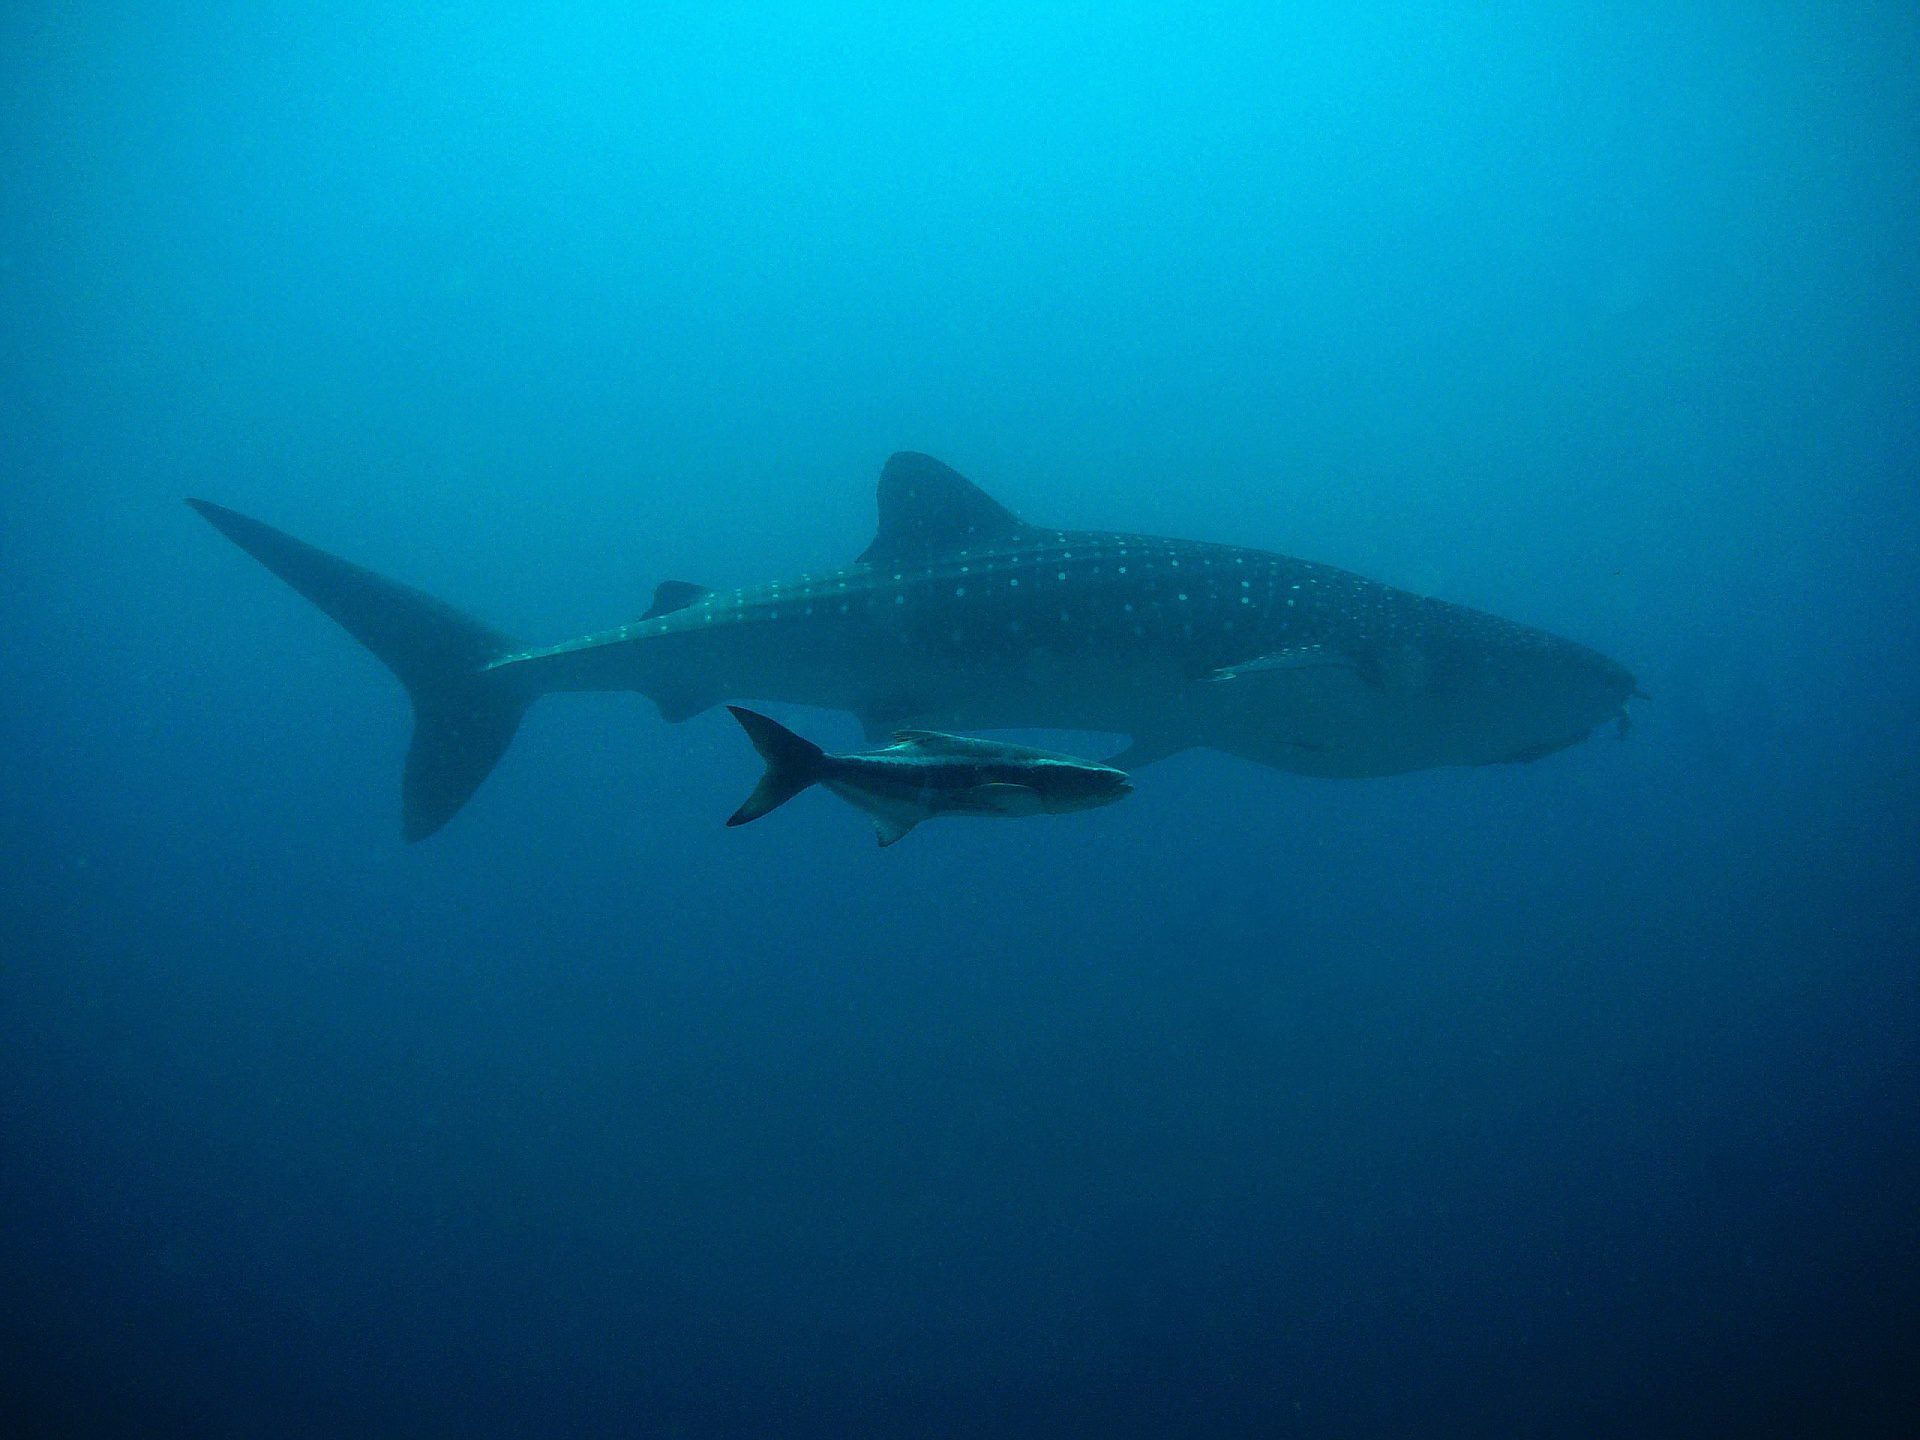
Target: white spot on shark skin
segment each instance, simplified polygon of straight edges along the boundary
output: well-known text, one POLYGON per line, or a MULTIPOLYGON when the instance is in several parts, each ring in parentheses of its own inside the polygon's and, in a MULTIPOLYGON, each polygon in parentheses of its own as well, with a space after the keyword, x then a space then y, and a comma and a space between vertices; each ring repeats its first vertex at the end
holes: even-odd
POLYGON ((1189 598, 1186 592, 1178 592, 1177 596, 1177 600, 1181 602, 1186 602, 1189 598))
POLYGON ((902 606, 905 602, 905 595, 896 595, 894 602, 896 606, 902 606))
POLYGON ((956 598, 964 598, 967 593, 965 585, 956 587, 954 594, 956 598))
POLYGON ((1017 576, 1008 580, 1009 588, 1018 588, 1020 582, 1017 576))
POLYGON ((1057 580, 1064 583, 1067 579, 1067 572, 1064 570, 1057 572, 1057 580))

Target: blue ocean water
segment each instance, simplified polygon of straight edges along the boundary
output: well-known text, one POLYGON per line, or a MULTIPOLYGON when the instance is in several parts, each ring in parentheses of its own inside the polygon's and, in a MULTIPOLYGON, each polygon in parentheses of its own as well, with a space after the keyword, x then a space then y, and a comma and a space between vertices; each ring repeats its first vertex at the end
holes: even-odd
MULTIPOLYGON (((1916 1116, 1920 489, 1920 11, 1784 3, 1683 5, 20 6, 0 16, 0 444, 5 644, 0 646, 0 1410, 18 1435, 1906 1435, 1920 1403, 1916 1116), (1544 626, 1617 656, 1650 692, 1633 729, 1527 765, 1318 782, 1195 752, 1146 770, 1125 804, 1062 819, 930 826, 883 853, 855 813, 816 793, 739 832, 720 827, 759 769, 722 710, 670 727, 631 694, 545 699, 470 807, 421 846, 397 837, 405 699, 359 647, 178 503, 204 494, 544 641, 635 618, 662 578, 737 585, 846 562, 868 542, 879 465, 905 447, 939 454, 1030 519, 1264 545, 1544 626)), ((816 740, 854 743, 848 716, 786 710, 816 740)))

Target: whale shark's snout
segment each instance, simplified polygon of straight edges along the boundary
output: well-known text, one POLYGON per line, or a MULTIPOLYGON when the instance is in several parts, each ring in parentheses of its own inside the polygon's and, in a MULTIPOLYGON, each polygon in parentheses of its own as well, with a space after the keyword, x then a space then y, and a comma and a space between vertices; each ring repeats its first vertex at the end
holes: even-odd
POLYGON ((1555 638, 1518 658, 1482 698, 1487 710, 1476 719, 1490 739, 1498 738, 1501 748, 1485 757, 1492 763, 1525 763, 1579 743, 1601 726, 1613 722, 1625 729, 1628 701, 1643 694, 1630 671, 1609 658, 1580 644, 1555 638))

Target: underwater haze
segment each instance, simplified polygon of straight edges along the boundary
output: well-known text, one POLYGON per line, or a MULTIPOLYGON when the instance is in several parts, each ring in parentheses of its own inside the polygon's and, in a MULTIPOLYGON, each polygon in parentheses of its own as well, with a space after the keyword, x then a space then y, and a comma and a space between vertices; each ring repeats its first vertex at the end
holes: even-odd
MULTIPOLYGON (((1902 1435, 1920 1433, 1920 920, 1920 10, 1897 3, 1114 5, 165 5, 135 1, 0 15, 0 595, 0 1422, 31 1436, 911 1436, 1902 1435), (883 850, 856 812, 818 790, 732 830, 761 763, 722 707, 672 725, 635 693, 545 698, 472 803, 421 844, 400 837, 405 694, 351 638, 180 503, 201 495, 409 583, 536 645, 636 620, 663 579, 736 587, 849 564, 874 538, 876 476, 895 450, 937 455, 1029 521, 1250 545, 1324 562, 1571 637, 1634 672, 1633 726, 1529 763, 1319 780, 1196 749, 1137 770, 1123 804, 1009 821, 944 819, 883 850)), ((836 751, 862 743, 848 713, 772 705, 780 721, 836 751)), ((1028 730, 1008 738, 1099 758, 1121 735, 1028 730)))

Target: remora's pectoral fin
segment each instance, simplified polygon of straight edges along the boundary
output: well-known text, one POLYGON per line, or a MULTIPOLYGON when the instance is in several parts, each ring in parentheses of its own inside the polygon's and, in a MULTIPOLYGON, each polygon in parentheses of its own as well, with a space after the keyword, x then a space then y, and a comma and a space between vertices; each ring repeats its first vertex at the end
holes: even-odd
POLYGON ((990 783, 974 787, 964 793, 966 800, 983 812, 1015 817, 1044 813, 1044 802, 1039 792, 1028 786, 1010 783, 990 783))

